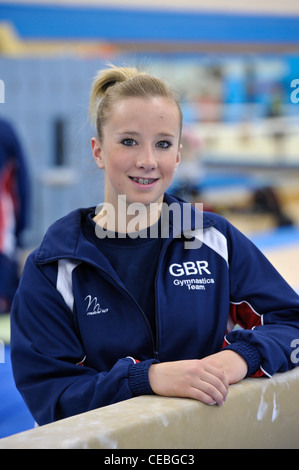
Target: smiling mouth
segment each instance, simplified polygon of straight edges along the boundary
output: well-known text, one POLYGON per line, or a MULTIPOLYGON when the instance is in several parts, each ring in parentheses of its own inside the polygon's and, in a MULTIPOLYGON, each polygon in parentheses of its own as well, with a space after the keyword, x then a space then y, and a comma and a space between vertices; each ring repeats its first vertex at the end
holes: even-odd
POLYGON ((159 179, 157 178, 149 178, 133 177, 130 176, 130 180, 131 179, 137 183, 144 185, 148 185, 153 183, 159 179))

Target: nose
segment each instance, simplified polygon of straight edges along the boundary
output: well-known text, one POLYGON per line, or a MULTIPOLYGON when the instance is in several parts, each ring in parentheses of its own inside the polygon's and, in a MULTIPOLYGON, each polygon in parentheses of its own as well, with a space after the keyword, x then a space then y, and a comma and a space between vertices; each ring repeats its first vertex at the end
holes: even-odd
POLYGON ((151 147, 144 147, 141 151, 138 157, 136 165, 139 169, 143 169, 147 171, 149 171, 153 170, 157 168, 157 161, 153 151, 151 147))

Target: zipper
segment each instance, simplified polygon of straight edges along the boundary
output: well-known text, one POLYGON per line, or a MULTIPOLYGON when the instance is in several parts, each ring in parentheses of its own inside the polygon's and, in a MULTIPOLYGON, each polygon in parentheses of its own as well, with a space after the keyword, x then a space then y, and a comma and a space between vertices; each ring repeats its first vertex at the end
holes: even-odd
POLYGON ((139 311, 142 315, 144 321, 146 325, 151 339, 153 350, 153 358, 159 360, 159 342, 158 311, 158 296, 157 281, 161 264, 162 259, 171 241, 169 238, 168 241, 163 244, 160 253, 157 266, 157 270, 155 278, 154 286, 155 290, 155 326, 156 330, 155 333, 155 337, 146 315, 130 292, 119 284, 107 271, 97 265, 93 265, 104 274, 104 277, 109 278, 108 280, 118 289, 124 292, 134 303, 137 307, 139 311))
POLYGON ((158 359, 159 353, 159 333, 158 312, 158 279, 159 275, 160 267, 162 263, 162 259, 166 251, 172 240, 173 239, 169 239, 164 243, 162 243, 162 247, 160 252, 158 261, 157 265, 157 269, 155 279, 155 287, 154 285, 155 291, 155 317, 156 337, 155 348, 154 355, 155 353, 155 358, 158 359))
POLYGON ((152 329, 147 318, 147 317, 135 299, 127 289, 119 284, 107 271, 96 265, 93 265, 99 270, 100 270, 106 279, 119 290, 123 291, 134 303, 142 315, 144 321, 148 330, 151 340, 152 344, 153 356, 156 359, 158 359, 158 354, 156 350, 155 344, 155 340, 152 329))

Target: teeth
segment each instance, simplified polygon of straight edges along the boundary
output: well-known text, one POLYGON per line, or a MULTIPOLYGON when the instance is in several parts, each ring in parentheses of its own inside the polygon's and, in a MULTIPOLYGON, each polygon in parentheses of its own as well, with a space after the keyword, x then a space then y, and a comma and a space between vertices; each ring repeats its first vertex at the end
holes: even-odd
POLYGON ((151 179, 137 178, 133 177, 132 179, 136 182, 140 183, 138 184, 143 184, 145 185, 150 184, 155 181, 155 179, 151 179))

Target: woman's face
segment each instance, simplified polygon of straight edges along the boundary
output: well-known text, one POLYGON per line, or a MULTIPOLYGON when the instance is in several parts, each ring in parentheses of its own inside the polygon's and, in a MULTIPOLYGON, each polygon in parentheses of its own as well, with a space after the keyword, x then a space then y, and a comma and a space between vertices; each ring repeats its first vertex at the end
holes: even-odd
POLYGON ((105 202, 109 202, 116 207, 119 195, 126 196, 127 205, 137 202, 146 205, 162 202, 164 193, 170 185, 177 167, 180 161, 181 148, 180 143, 180 133, 179 112, 175 103, 163 97, 144 98, 130 97, 123 100, 114 105, 107 123, 103 126, 102 139, 93 138, 91 142, 94 157, 99 167, 105 170, 105 202))

